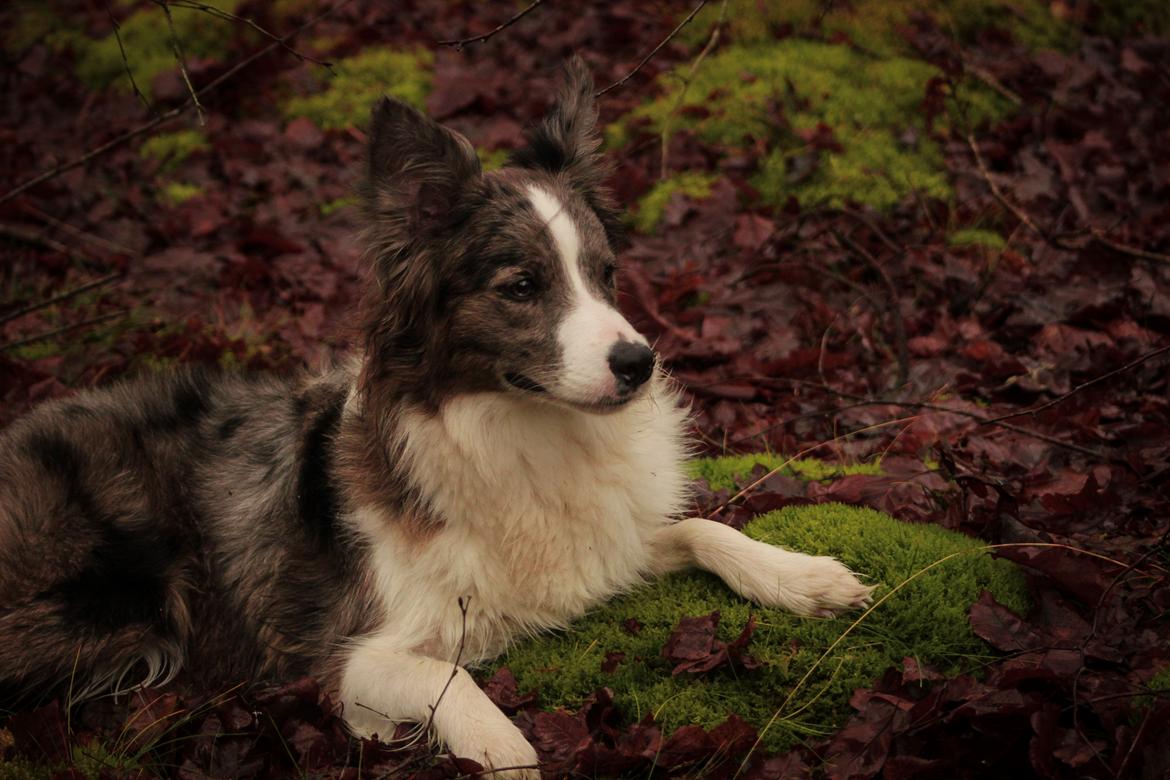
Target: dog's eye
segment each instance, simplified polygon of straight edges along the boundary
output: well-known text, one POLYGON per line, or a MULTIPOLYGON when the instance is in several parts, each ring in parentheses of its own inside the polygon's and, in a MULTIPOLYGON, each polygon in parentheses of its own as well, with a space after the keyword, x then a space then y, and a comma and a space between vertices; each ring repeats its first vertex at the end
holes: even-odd
POLYGON ((603 270, 603 277, 604 283, 607 287, 611 287, 614 285, 617 266, 613 263, 607 263, 603 270))
POLYGON ((501 288, 501 292, 507 297, 516 301, 526 301, 532 299, 538 291, 536 281, 530 276, 524 275, 508 283, 501 288))

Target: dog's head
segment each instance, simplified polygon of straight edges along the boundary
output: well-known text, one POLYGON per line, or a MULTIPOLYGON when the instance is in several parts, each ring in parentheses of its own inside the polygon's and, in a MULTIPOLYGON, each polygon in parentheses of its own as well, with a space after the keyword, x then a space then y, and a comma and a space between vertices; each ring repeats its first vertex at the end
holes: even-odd
POLYGON ((502 170, 483 173, 473 146, 459 133, 441 126, 406 104, 386 97, 373 109, 364 197, 368 240, 376 281, 366 303, 364 386, 434 407, 455 394, 482 392, 513 393, 593 412, 617 409, 638 396, 655 368, 654 352, 616 309, 614 240, 619 218, 602 184, 606 171, 599 156, 593 83, 585 64, 575 58, 567 65, 558 103, 542 123, 528 131, 525 144, 502 170))

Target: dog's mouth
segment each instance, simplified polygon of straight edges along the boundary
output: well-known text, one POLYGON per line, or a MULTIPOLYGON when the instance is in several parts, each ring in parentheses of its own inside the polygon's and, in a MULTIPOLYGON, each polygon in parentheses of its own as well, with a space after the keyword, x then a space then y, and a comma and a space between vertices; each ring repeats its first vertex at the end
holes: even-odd
POLYGON ((504 372, 503 377, 504 381, 511 387, 526 393, 542 396, 551 401, 583 411, 598 414, 604 414, 620 410, 641 394, 636 392, 621 396, 586 402, 562 398, 551 392, 544 386, 530 377, 518 372, 504 372))
POLYGON ((546 389, 540 384, 529 377, 519 373, 513 372, 507 372, 504 376, 505 380, 511 385, 516 388, 526 392, 537 393, 547 393, 546 389))

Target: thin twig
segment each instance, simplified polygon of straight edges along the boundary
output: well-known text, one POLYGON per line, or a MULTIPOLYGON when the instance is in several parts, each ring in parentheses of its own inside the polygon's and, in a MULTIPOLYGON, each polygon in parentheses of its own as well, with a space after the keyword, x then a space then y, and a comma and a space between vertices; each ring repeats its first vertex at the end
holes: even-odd
MULTIPOLYGON (((965 141, 972 152, 977 166, 982 177, 988 185, 994 197, 1022 223, 1026 225, 1044 240, 1051 243, 1053 240, 1047 231, 1043 229, 1021 208, 1008 199, 996 182, 992 178, 973 136, 968 134, 965 141)), ((1057 248, 1069 248, 1063 246, 1057 248)))
POLYGON ((30 203, 23 203, 20 207, 22 211, 34 217, 50 224, 84 241, 89 242, 113 254, 122 254, 132 257, 138 256, 139 252, 129 247, 80 229, 58 218, 47 213, 30 203))
POLYGON ((1058 405, 1067 400, 1074 395, 1100 383, 1131 370, 1154 358, 1170 352, 1170 343, 1160 348, 1139 357, 1125 365, 1089 380, 1073 388, 1069 391, 1050 401, 1035 407, 985 420, 981 425, 997 424, 1002 421, 1025 415, 1033 415, 1058 405))
POLYGON ((141 100, 147 111, 153 112, 152 106, 138 85, 131 68, 128 59, 120 33, 120 25, 113 13, 111 8, 109 2, 105 2, 105 7, 121 56, 126 74, 132 87, 134 95, 141 100))
POLYGON ((170 34, 171 47, 177 64, 188 91, 190 100, 196 110, 199 123, 202 126, 206 124, 206 111, 199 99, 199 95, 192 84, 186 62, 186 56, 176 30, 168 0, 155 0, 156 4, 161 7, 166 17, 170 34))
POLYGON ((8 223, 0 223, 0 237, 6 237, 48 249, 68 256, 78 262, 82 262, 93 259, 86 255, 56 240, 45 235, 39 231, 19 225, 8 223))
POLYGON ((708 0, 701 0, 696 7, 660 43, 638 63, 636 67, 619 80, 611 84, 595 94, 594 98, 599 98, 614 89, 620 87, 641 70, 644 65, 651 59, 685 27, 706 4, 708 0))
POLYGON ((429 706, 430 714, 424 728, 423 733, 430 733, 437 709, 450 686, 458 674, 465 647, 466 637, 466 627, 468 608, 471 596, 465 597, 460 596, 458 600, 458 605, 461 612, 461 633, 456 656, 451 673, 434 704, 429 706))
POLYGON ((267 29, 261 26, 251 18, 243 17, 225 10, 194 0, 169 0, 170 5, 174 7, 200 11, 222 20, 245 24, 264 37, 279 44, 283 48, 299 60, 309 62, 327 69, 332 73, 334 68, 331 62, 317 59, 301 52, 288 44, 284 39, 267 29))
POLYGON ((121 272, 116 272, 66 291, 39 302, 27 305, 9 313, 0 316, 0 325, 35 311, 40 310, 88 291, 111 283, 119 280, 125 275, 121 272))
POLYGON ((507 20, 483 35, 462 39, 438 40, 436 45, 449 46, 453 48, 460 53, 467 44, 484 42, 518 21, 539 6, 543 4, 544 0, 534 0, 533 2, 507 20))
MULTIPOLYGON (((38 185, 85 164, 108 151, 118 147, 180 116, 191 105, 189 100, 142 125, 112 139, 78 158, 67 163, 62 163, 22 183, 0 196, 0 205, 38 185)), ((348 4, 353 0, 341 0, 336 4, 328 8, 279 40, 252 54, 198 90, 196 94, 201 97, 212 91, 255 62, 286 43, 297 35, 348 4)))
MULTIPOLYGON (((1080 243, 1056 236, 1043 228, 1024 210, 1010 200, 992 178, 973 136, 969 134, 965 139, 973 155, 980 174, 996 199, 1020 221, 1052 247, 1063 250, 1078 251, 1084 248, 1084 243, 1080 243)), ((1170 263, 1170 254, 1159 253, 1125 244, 1110 238, 1099 228, 1091 227, 1087 231, 1090 238, 1122 254, 1160 263, 1170 263)))
POLYGON ((718 42, 725 19, 727 7, 727 0, 722 0, 719 16, 714 26, 706 44, 692 63, 682 82, 681 87, 674 103, 664 122, 660 136, 661 140, 660 180, 664 180, 667 176, 669 149, 669 140, 671 125, 676 115, 680 111, 688 90, 701 63, 718 42))
POLYGON ((1022 106, 1024 102, 1020 96, 1002 83, 989 71, 978 65, 963 60, 962 64, 964 71, 991 88, 1017 107, 1022 106))
POLYGON ((870 252, 849 237, 833 229, 833 235, 841 245, 865 261, 879 277, 885 288, 894 331, 898 368, 896 387, 903 387, 908 380, 909 370, 909 352, 905 324, 900 309, 898 292, 892 280, 884 268, 870 252))
POLYGON ((0 344, 0 352, 16 348, 40 341, 51 339, 66 332, 126 316, 128 310, 120 310, 85 320, 47 332, 0 344))
POLYGON ((1120 253, 1143 259, 1164 263, 1170 263, 1170 254, 1160 253, 1131 246, 1114 240, 1105 235, 1103 231, 1097 228, 1092 228, 1090 232, 1095 240, 1120 253))

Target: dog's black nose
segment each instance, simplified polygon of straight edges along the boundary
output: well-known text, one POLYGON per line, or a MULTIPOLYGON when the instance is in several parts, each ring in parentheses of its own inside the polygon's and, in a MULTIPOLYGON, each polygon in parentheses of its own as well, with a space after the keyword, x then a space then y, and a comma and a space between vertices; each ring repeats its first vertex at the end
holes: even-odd
POLYGON ((612 372, 618 380, 619 390, 626 392, 630 392, 645 383, 652 373, 654 365, 654 354, 647 346, 624 341, 620 341, 611 348, 608 355, 608 362, 612 372))

